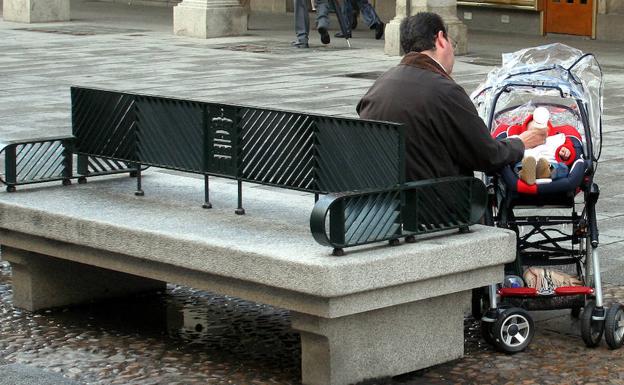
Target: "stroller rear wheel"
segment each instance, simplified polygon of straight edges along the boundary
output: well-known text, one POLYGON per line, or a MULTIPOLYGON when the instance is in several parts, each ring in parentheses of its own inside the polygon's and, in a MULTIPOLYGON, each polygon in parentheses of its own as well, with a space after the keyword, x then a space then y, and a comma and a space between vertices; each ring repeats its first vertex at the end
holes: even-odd
POLYGON ((591 300, 586 303, 581 318, 581 335, 587 347, 595 347, 599 345, 604 331, 604 320, 593 320, 592 317, 594 315, 596 307, 595 301, 591 300))
POLYGON ((516 353, 524 350, 530 343, 534 335, 534 324, 532 318, 527 311, 521 308, 514 307, 507 309, 500 313, 496 321, 492 327, 492 332, 494 339, 494 345, 497 350, 508 353, 516 353))
POLYGON ((605 321, 605 339, 610 349, 618 349, 624 344, 624 309, 620 303, 614 303, 608 310, 605 321))

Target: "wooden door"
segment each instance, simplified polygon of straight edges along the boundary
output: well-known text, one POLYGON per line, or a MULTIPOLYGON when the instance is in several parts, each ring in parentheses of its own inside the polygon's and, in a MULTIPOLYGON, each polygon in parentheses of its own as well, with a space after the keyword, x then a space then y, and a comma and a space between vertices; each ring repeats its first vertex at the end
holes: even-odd
POLYGON ((594 0, 545 0, 544 14, 545 20, 545 27, 544 31, 547 33, 557 33, 587 36, 592 36, 593 27, 594 5, 594 0))

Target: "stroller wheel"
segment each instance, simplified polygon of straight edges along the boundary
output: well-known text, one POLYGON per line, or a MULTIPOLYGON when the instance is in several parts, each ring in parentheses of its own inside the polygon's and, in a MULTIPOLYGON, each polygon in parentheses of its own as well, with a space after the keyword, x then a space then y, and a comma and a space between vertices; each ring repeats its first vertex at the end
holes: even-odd
POLYGON ((527 311, 521 308, 514 307, 505 310, 500 314, 493 326, 494 345, 497 350, 508 353, 516 353, 524 350, 530 343, 534 335, 534 324, 532 318, 527 311))
POLYGON ((618 349, 624 344, 624 309, 620 303, 614 303, 609 309, 606 315, 605 324, 605 339, 610 349, 618 349))
POLYGON ((593 320, 592 317, 596 308, 594 300, 588 301, 584 308, 583 312, 581 316, 581 334, 584 341, 587 347, 595 347, 599 345, 604 331, 604 320, 593 320))

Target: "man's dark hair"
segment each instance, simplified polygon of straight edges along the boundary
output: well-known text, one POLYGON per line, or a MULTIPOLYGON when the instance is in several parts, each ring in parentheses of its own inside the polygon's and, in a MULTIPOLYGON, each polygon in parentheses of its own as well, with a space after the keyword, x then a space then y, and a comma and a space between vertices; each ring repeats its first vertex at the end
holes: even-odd
POLYGON ((430 12, 420 12, 413 16, 408 17, 403 20, 400 25, 400 37, 401 47, 405 53, 413 52, 419 52, 435 48, 435 38, 438 32, 442 31, 445 37, 447 36, 446 28, 442 19, 438 14, 430 12))

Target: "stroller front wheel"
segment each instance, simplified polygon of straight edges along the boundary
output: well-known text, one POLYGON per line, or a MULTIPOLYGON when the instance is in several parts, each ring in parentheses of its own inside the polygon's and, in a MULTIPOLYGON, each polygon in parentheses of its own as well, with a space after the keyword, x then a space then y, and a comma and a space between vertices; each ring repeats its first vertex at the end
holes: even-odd
POLYGON ((618 349, 624 344, 624 309, 621 304, 617 303, 612 304, 607 313, 605 321, 605 339, 610 349, 618 349))
POLYGON ((507 353, 516 353, 524 350, 530 343, 534 335, 534 324, 532 318, 527 311, 521 308, 514 307, 504 310, 498 317, 492 327, 493 329, 494 345, 497 350, 507 353))
POLYGON ((600 343, 604 330, 605 323, 603 319, 594 320, 593 317, 595 313, 598 317, 595 301, 591 300, 586 303, 581 316, 581 335, 587 347, 597 347, 600 343))

